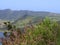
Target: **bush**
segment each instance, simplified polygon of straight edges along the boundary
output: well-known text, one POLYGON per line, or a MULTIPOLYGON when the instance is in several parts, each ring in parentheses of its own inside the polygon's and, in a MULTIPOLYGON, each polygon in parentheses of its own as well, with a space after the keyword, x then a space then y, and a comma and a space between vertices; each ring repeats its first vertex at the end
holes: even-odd
MULTIPOLYGON (((5 43, 7 45, 7 43, 10 43, 13 42, 12 45, 16 45, 17 44, 17 45, 56 45, 57 28, 58 29, 58 24, 56 22, 50 20, 49 18, 46 17, 42 22, 42 23, 36 25, 31 25, 29 28, 28 26, 25 26, 24 31, 26 32, 22 33, 20 29, 13 29, 13 28, 12 29, 13 29, 13 31, 11 31, 9 37, 5 40, 9 42, 5 43), (11 34, 13 34, 11 35, 11 34), (13 35, 13 36, 12 36, 13 35), (10 39, 9 39, 10 38, 10 39), (8 40, 9 40, 9 41, 8 40)), ((3 41, 2 43, 4 43, 3 41)), ((8 45, 10 45, 10 44, 8 44, 8 45)), ((6 37, 5 37, 6 38, 6 37)))

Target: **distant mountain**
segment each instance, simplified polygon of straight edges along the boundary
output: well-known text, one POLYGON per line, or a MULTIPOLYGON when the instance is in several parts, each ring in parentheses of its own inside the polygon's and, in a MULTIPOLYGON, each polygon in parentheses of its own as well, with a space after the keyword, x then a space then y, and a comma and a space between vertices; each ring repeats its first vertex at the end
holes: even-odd
POLYGON ((60 17, 60 14, 53 13, 49 12, 41 11, 34 11, 22 10, 14 10, 6 9, 4 10, 0 10, 0 19, 7 20, 11 20, 9 21, 13 20, 17 20, 19 18, 25 18, 27 16, 38 16, 42 17, 49 16, 55 16, 59 15, 60 17))
POLYGON ((42 21, 40 20, 47 16, 51 18, 53 21, 53 19, 59 21, 60 21, 60 14, 56 13, 49 12, 43 11, 35 11, 23 10, 14 10, 7 9, 3 10, 0 10, 0 19, 6 21, 4 20, 8 21, 6 20, 14 22, 11 24, 14 24, 18 26, 18 27, 22 26, 26 24, 31 24, 29 23, 31 20, 32 23, 36 23, 40 21, 42 21))

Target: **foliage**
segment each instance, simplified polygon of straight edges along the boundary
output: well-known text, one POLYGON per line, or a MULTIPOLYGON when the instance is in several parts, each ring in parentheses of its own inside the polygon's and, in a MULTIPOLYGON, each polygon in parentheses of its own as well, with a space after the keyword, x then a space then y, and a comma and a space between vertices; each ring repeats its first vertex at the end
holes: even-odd
MULTIPOLYGON (((8 36, 8 38, 5 36, 5 38, 6 39, 5 42, 4 41, 2 42, 3 43, 3 45, 7 44, 6 45, 56 45, 57 42, 56 41, 57 41, 57 32, 58 32, 59 28, 58 28, 58 25, 57 22, 52 21, 47 17, 42 22, 36 25, 29 25, 29 26, 26 26, 24 27, 24 33, 23 32, 21 32, 21 29, 17 28, 15 30, 14 28, 10 29, 11 30, 10 35, 8 36), (7 38, 7 39, 6 38, 7 38)), ((6 35, 6 33, 3 34, 6 35)), ((10 23, 9 23, 10 24, 10 23)))

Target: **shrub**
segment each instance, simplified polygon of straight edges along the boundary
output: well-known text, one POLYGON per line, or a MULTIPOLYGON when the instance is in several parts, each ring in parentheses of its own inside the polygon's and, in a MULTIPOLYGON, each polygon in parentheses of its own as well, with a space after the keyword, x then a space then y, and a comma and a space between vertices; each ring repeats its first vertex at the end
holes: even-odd
MULTIPOLYGON (((57 34, 58 24, 56 22, 52 21, 48 18, 46 17, 42 22, 42 23, 35 25, 34 25, 29 26, 31 27, 25 26, 24 31, 26 32, 22 33, 20 29, 16 29, 12 28, 12 32, 11 30, 9 37, 6 39, 7 43, 3 44, 6 45, 4 44, 9 45, 12 43, 12 45, 56 45, 56 38, 57 34), (9 40, 10 41, 8 41, 8 40, 9 40), (10 44, 8 44, 8 43, 9 43, 10 44)), ((4 33, 5 35, 7 34, 5 33, 4 33)), ((6 38, 6 37, 5 36, 5 38, 6 38)), ((2 43, 3 43, 3 42, 2 41, 2 43)))

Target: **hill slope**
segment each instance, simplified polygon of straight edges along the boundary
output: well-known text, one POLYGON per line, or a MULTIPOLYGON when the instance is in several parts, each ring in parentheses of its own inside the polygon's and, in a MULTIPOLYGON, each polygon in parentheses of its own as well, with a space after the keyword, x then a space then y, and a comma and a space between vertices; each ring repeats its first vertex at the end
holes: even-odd
POLYGON ((18 26, 22 26, 26 24, 29 24, 30 20, 32 23, 37 23, 38 22, 45 17, 48 16, 53 20, 56 19, 54 20, 60 21, 60 14, 53 13, 44 11, 34 11, 22 10, 14 10, 7 9, 3 10, 0 10, 0 19, 2 20, 6 20, 13 21, 13 24, 16 24, 18 26))
POLYGON ((30 15, 30 16, 40 16, 40 17, 44 17, 44 16, 57 16, 58 15, 60 16, 60 14, 52 13, 51 12, 45 12, 46 11, 10 10, 10 9, 0 10, 0 19, 4 19, 4 20, 17 20, 18 18, 21 18, 21 17, 24 18, 26 16, 30 15), (24 16, 24 15, 26 15, 24 16), (24 17, 23 16, 24 16, 24 17))

